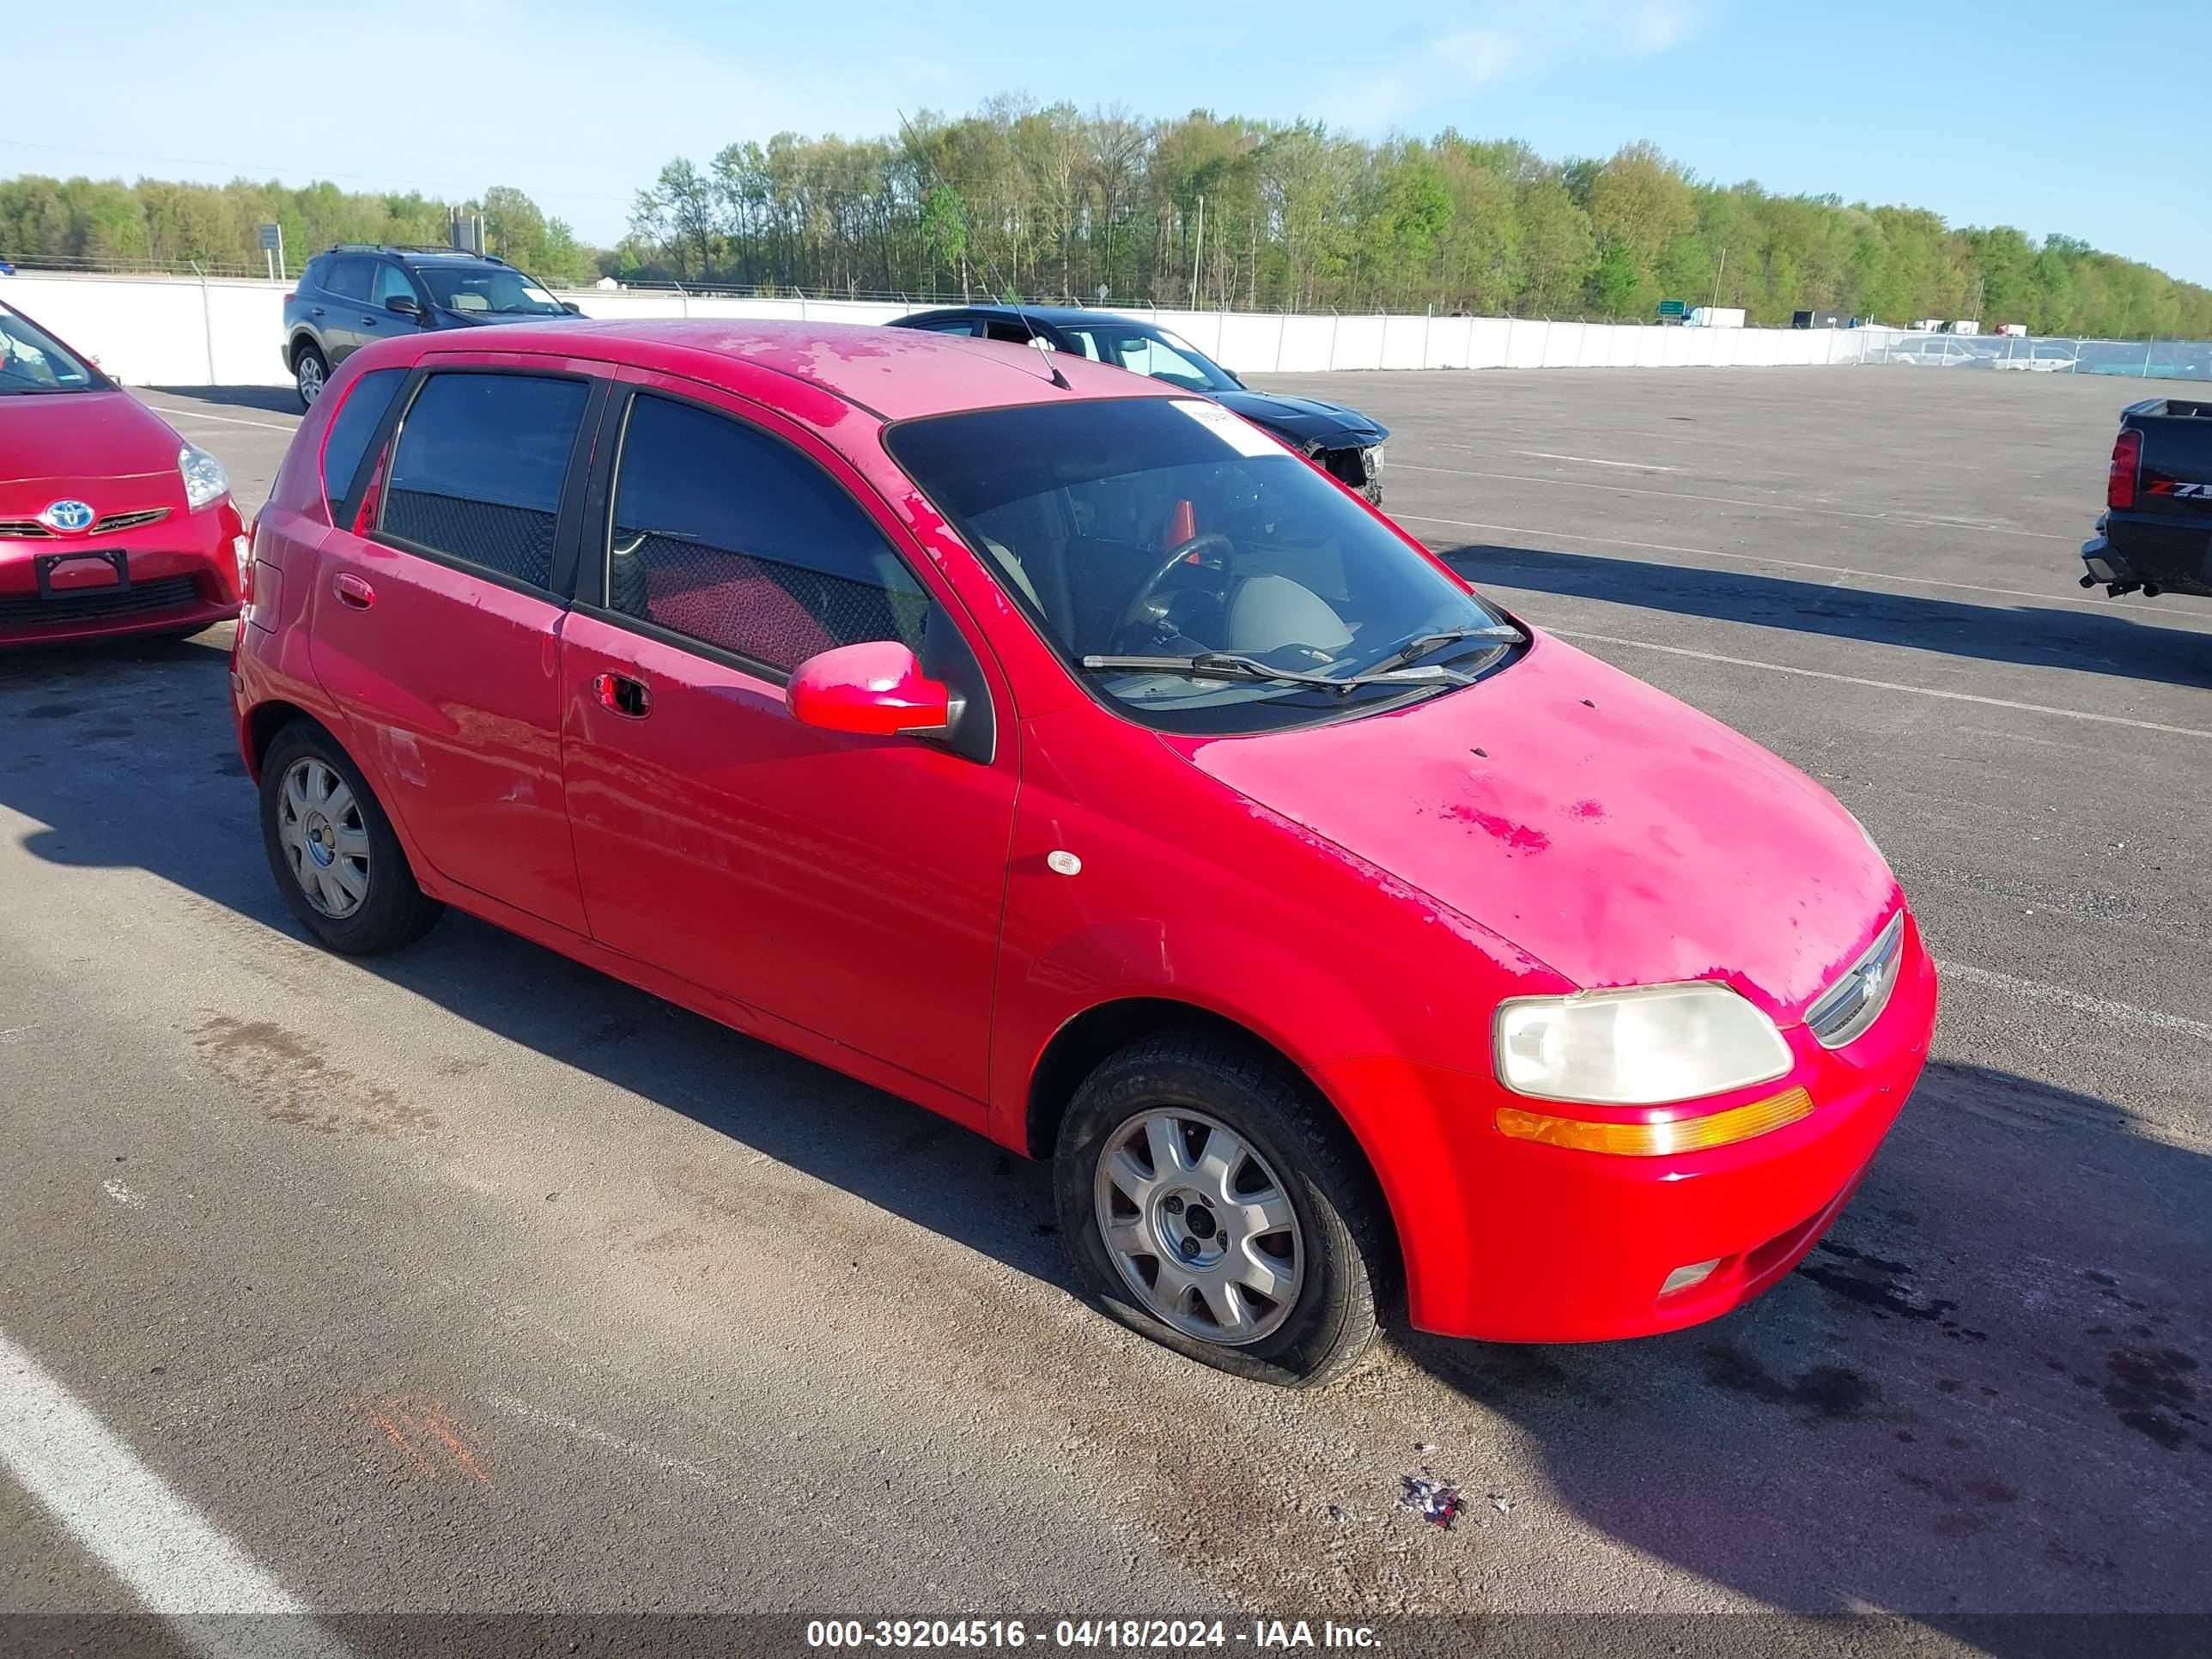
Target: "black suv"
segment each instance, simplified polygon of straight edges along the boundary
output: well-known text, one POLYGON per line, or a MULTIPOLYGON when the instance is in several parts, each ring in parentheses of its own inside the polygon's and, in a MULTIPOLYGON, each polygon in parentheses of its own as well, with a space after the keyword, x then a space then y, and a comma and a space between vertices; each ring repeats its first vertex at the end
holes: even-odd
POLYGON ((1264 428, 1379 507, 1382 498, 1382 469, 1389 429, 1353 410, 1317 399, 1254 390, 1186 341, 1155 324, 1122 314, 1073 307, 974 305, 911 313, 894 320, 891 326, 1024 343, 1039 343, 1150 376, 1211 398, 1264 428))
POLYGON ((577 306, 556 300, 541 283, 498 258, 434 247, 343 245, 311 258, 283 308, 285 365, 294 375, 303 408, 316 401, 332 368, 356 348, 378 338, 432 328, 514 322, 580 313, 577 306))

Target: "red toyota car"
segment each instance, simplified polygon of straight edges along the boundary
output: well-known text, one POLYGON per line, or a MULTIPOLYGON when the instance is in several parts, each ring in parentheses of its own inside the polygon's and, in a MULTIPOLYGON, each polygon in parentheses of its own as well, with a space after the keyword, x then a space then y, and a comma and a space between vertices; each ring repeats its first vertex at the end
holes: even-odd
POLYGON ((0 647, 123 633, 188 635, 238 614, 247 543, 223 468, 82 357, 4 303, 0 303, 0 647))
POLYGON ((358 352, 302 422, 257 527, 251 597, 234 659, 236 716, 276 881, 303 925, 339 951, 398 946, 453 904, 696 1011, 926 1105, 1022 1153, 1053 1160, 1062 1231, 1085 1285, 1111 1314, 1188 1355, 1255 1379, 1311 1383, 1351 1364, 1399 1293, 1417 1328, 1515 1341, 1619 1338, 1708 1320, 1774 1284, 1844 1207, 1925 1060, 1936 976, 1894 876, 1855 818, 1808 778, 1716 722, 1504 613, 1337 483, 1219 406, 1104 366, 908 331, 693 322, 568 325, 396 340, 358 352))

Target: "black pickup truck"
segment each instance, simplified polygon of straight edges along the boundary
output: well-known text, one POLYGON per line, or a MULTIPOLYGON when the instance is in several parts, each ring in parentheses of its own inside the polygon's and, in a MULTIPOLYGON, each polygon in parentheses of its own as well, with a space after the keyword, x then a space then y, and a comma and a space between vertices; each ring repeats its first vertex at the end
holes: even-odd
POLYGON ((2103 585, 2112 597, 2139 590, 2150 598, 2167 592, 2212 597, 2212 403, 2154 398, 2125 407, 2111 460, 2106 510, 2081 553, 2087 570, 2080 580, 2084 588, 2103 585))

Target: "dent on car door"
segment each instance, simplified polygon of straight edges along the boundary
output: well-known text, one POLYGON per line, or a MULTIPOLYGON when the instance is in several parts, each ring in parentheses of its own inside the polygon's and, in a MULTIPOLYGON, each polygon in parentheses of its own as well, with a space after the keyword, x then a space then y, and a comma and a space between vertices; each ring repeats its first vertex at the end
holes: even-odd
POLYGON ((459 366, 428 374, 403 402, 396 429, 385 440, 368 535, 341 526, 325 542, 313 603, 312 659, 317 678, 346 715, 348 740, 430 870, 487 898, 581 933, 585 923, 561 784, 556 641, 570 577, 562 556, 580 520, 581 468, 592 440, 603 385, 579 375, 459 366))
POLYGON ((782 691, 793 667, 827 648, 865 641, 900 640, 933 672, 969 674, 983 714, 1006 700, 940 596, 897 550, 896 522, 819 441, 766 411, 717 399, 713 406, 647 389, 627 409, 620 441, 608 444, 611 503, 576 609, 562 632, 563 750, 570 819, 592 932, 603 943, 972 1101, 982 1096, 1015 777, 1011 728, 982 759, 922 738, 862 738, 799 725, 782 691))

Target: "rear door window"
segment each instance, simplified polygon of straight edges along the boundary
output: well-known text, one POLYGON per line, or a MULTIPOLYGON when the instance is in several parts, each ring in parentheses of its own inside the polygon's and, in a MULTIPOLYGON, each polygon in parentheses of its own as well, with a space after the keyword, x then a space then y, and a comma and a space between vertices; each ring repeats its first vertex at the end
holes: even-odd
POLYGON ((403 368, 372 371, 361 376, 346 395, 326 437, 322 454, 325 496, 335 522, 346 524, 341 510, 351 496, 353 486, 368 444, 410 372, 403 368))
POLYGON ((330 292, 341 297, 366 301, 368 296, 372 261, 359 258, 343 258, 334 261, 325 283, 330 292))
POLYGON ((532 588, 550 589, 558 506, 589 392, 584 380, 532 375, 458 371, 433 374, 417 394, 402 424, 383 501, 381 531, 404 546, 440 554, 532 588))
POLYGON ((632 405, 620 452, 607 571, 607 608, 783 673, 820 651, 860 641, 898 639, 918 651, 929 603, 926 592, 866 513, 834 480, 797 449, 737 420, 686 404, 641 393, 632 405))
POLYGON ((986 328, 987 337, 994 341, 1056 349, 1041 330, 1036 330, 1019 321, 995 319, 988 322, 986 328))

